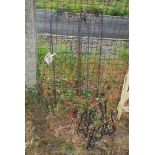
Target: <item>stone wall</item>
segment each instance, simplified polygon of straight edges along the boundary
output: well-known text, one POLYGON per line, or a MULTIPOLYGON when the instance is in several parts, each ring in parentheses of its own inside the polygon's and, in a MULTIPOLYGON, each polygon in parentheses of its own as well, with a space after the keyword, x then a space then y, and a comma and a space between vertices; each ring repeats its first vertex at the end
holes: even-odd
MULTIPOLYGON (((114 39, 102 38, 90 37, 89 40, 89 44, 88 41, 88 37, 81 37, 81 41, 82 54, 87 53, 87 52, 89 48, 89 54, 92 54, 95 50, 99 51, 101 44, 102 46, 102 52, 101 58, 102 56, 107 59, 114 58, 115 58, 116 50, 117 49, 125 45, 128 47, 129 41, 128 39, 114 39)), ((75 53, 77 52, 78 42, 78 37, 76 36, 72 36, 58 35, 54 35, 54 34, 52 35, 53 41, 53 45, 54 49, 59 46, 63 44, 63 45, 67 45, 68 52, 69 51, 73 53, 75 53)), ((50 37, 51 39, 50 35, 41 35, 38 37, 40 42, 44 42, 48 43, 48 44, 50 48, 50 41, 51 43, 50 37)), ((55 50, 54 52, 56 52, 55 50)))

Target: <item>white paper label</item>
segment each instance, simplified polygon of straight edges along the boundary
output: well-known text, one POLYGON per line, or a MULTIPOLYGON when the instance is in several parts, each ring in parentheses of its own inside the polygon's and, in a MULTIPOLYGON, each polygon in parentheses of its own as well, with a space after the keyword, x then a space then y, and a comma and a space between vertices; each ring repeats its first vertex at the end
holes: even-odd
POLYGON ((53 58, 55 54, 56 56, 56 53, 51 54, 50 52, 49 52, 45 55, 44 60, 47 64, 53 63, 52 62, 54 58, 53 58))

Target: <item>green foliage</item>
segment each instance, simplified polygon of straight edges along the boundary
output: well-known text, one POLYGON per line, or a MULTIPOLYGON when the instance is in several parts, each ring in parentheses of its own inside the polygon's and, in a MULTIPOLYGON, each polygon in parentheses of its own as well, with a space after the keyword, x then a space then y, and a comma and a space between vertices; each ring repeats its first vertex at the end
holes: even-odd
POLYGON ((39 96, 38 96, 36 88, 32 89, 33 88, 26 88, 25 95, 25 106, 27 110, 31 110, 38 106, 39 100, 39 96))
POLYGON ((79 13, 81 10, 82 9, 86 10, 89 13, 93 13, 97 15, 98 14, 108 15, 119 16, 128 16, 129 14, 128 7, 127 9, 128 4, 128 0, 125 0, 113 1, 111 5, 105 4, 101 1, 97 1, 92 0, 86 1, 82 1, 82 5, 81 2, 81 0, 76 0, 71 2, 70 0, 66 0, 62 2, 58 2, 57 0, 53 0, 51 5, 51 1, 49 0, 47 0, 45 4, 44 0, 43 2, 37 1, 36 6, 37 9, 48 10, 57 10, 57 8, 64 8, 65 12, 74 12, 79 13), (77 3, 74 3, 75 2, 77 3))
POLYGON ((129 16, 129 15, 128 0, 124 1, 126 0, 121 1, 121 0, 117 1, 116 2, 113 6, 113 7, 110 8, 110 13, 109 14, 113 16, 129 16))
POLYGON ((76 91, 75 90, 71 88, 67 88, 64 93, 65 93, 65 97, 69 98, 67 99, 72 99, 76 97, 76 91))
POLYGON ((45 109, 46 110, 53 110, 54 108, 54 104, 51 102, 53 98, 53 96, 49 95, 43 97, 39 95, 39 93, 38 86, 34 86, 36 87, 32 89, 33 88, 26 88, 25 95, 25 106, 27 111, 32 111, 40 107, 41 108, 45 109))
POLYGON ((47 41, 41 41, 39 42, 38 43, 38 56, 39 62, 42 62, 45 55, 50 51, 50 47, 47 41))
POLYGON ((65 149, 68 154, 73 154, 74 152, 74 146, 70 144, 68 144, 65 149))
POLYGON ((92 57, 94 61, 94 59, 99 59, 99 50, 97 49, 95 49, 91 51, 91 59, 92 57))
POLYGON ((86 108, 86 104, 84 103, 78 103, 73 105, 75 106, 72 108, 79 110, 79 111, 87 109, 86 108))
POLYGON ((102 14, 103 15, 111 15, 111 8, 107 6, 104 6, 102 10, 101 8, 100 11, 102 14))
POLYGON ((82 89, 82 95, 87 98, 91 98, 91 94, 89 90, 85 89, 82 89))
POLYGON ((127 45, 123 45, 123 46, 118 47, 116 51, 117 57, 121 60, 122 60, 127 63, 129 63, 129 47, 128 49, 127 45))
POLYGON ((112 16, 123 16, 124 13, 122 9, 121 10, 122 7, 120 2, 118 2, 118 4, 117 2, 115 6, 111 8, 110 13, 112 16))
POLYGON ((56 52, 57 56, 56 57, 57 61, 69 64, 70 65, 74 65, 75 64, 75 60, 76 60, 73 54, 73 52, 72 54, 70 50, 69 52, 67 45, 63 44, 60 45, 56 47, 56 52))

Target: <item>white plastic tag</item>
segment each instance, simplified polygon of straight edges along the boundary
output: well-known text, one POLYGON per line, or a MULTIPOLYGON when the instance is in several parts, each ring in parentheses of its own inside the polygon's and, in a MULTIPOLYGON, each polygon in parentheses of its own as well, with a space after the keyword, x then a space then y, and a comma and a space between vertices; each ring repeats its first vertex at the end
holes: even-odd
POLYGON ((50 52, 49 52, 45 55, 44 60, 49 66, 50 62, 51 64, 52 62, 54 58, 53 58, 55 54, 56 56, 56 53, 51 54, 50 52))

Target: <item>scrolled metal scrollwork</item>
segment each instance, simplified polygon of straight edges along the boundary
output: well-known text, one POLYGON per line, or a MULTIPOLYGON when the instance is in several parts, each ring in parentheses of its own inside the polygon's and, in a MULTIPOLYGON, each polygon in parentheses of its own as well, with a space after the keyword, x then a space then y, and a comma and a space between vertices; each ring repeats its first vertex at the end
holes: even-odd
MULTIPOLYGON (((113 116, 114 118, 115 113, 112 112, 110 115, 110 119, 107 119, 107 113, 106 109, 103 109, 107 106, 105 105, 103 106, 101 102, 98 105, 98 106, 100 110, 98 113, 97 108, 92 109, 88 110, 87 110, 81 114, 79 118, 78 125, 77 133, 80 134, 84 135, 87 141, 87 149, 93 149, 95 145, 95 143, 101 139, 104 135, 108 135, 110 136, 115 133, 116 129, 114 122, 113 116), (101 116, 99 120, 98 121, 96 115, 99 115, 99 113, 102 117, 101 116)), ((106 105, 106 102, 105 103, 106 105)))

